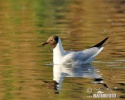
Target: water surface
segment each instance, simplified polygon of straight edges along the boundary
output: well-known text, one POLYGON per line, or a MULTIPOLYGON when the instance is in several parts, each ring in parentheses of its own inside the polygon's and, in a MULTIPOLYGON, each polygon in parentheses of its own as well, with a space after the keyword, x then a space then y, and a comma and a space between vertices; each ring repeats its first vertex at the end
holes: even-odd
MULTIPOLYGON (((93 100, 98 98, 89 98, 88 95, 87 90, 89 87, 93 89, 103 88, 104 86, 101 84, 93 84, 93 78, 81 77, 65 77, 62 83, 62 86, 59 94, 53 87, 53 66, 47 65, 52 63, 52 47, 50 46, 41 47, 41 44, 47 40, 51 35, 58 35, 62 40, 63 46, 65 50, 74 50, 78 51, 92 46, 99 42, 106 37, 109 37, 110 44, 106 45, 105 49, 98 55, 92 65, 96 67, 97 74, 101 75, 105 84, 115 93, 118 95, 117 100, 123 100, 125 97, 125 43, 125 28, 125 4, 124 0, 88 0, 25 0, 27 1, 19 0, 8 0, 4 1, 2 0, 0 4, 1 11, 0 12, 0 76, 0 100, 57 100, 93 100)), ((110 100, 114 100, 114 98, 107 98, 110 100)), ((101 91, 106 92, 105 89, 101 91)), ((98 99, 101 100, 101 98, 98 99)))

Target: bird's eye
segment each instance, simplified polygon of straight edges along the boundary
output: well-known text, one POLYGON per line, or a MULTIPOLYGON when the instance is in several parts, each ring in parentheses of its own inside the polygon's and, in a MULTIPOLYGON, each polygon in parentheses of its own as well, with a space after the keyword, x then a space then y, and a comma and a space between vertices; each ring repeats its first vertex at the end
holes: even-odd
POLYGON ((52 39, 51 41, 53 41, 52 39))

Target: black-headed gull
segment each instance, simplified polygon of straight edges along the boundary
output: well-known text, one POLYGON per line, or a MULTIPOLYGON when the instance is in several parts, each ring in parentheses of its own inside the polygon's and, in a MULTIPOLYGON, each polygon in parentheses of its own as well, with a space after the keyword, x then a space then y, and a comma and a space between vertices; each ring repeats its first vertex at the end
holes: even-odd
POLYGON ((48 44, 50 44, 54 46, 53 51, 53 63, 56 64, 86 64, 92 62, 97 55, 102 51, 104 47, 103 48, 103 44, 108 38, 108 37, 103 40, 97 44, 93 46, 90 48, 86 49, 82 51, 78 51, 74 52, 76 51, 71 51, 67 52, 64 50, 62 45, 61 40, 58 36, 52 36, 46 41, 48 42, 43 43, 42 46, 48 44))

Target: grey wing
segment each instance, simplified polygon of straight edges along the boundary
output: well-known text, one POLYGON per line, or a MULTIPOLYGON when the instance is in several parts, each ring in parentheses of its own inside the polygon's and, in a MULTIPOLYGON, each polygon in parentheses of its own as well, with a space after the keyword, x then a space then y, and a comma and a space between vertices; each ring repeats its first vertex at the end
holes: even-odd
POLYGON ((68 52, 63 59, 63 61, 61 62, 65 63, 69 63, 79 61, 85 61, 85 63, 91 62, 94 58, 103 48, 103 47, 100 48, 96 47, 92 47, 94 48, 90 48, 83 51, 73 52, 68 52), (102 48, 102 49, 101 50, 101 48, 102 48))
POLYGON ((65 63, 69 63, 73 62, 76 58, 76 52, 66 52, 66 55, 63 57, 62 62, 65 63))
POLYGON ((82 61, 86 61, 91 62, 101 51, 104 47, 99 48, 97 47, 92 47, 94 48, 90 48, 85 50, 81 52, 77 52, 78 54, 76 55, 80 57, 77 57, 77 59, 81 59, 82 61))

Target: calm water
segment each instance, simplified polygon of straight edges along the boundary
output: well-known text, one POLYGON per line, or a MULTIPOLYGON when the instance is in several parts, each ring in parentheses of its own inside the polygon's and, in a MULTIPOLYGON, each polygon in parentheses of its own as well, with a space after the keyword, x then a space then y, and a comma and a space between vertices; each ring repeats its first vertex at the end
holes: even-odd
MULTIPOLYGON (((117 94, 116 100, 121 100, 125 99, 125 0, 2 0, 0 4, 0 59, 0 100, 95 100, 98 98, 92 98, 88 97, 99 91, 106 93, 113 93, 117 94), (41 44, 47 40, 51 35, 58 35, 62 39, 63 45, 65 50, 81 50, 94 45, 103 39, 108 36, 111 43, 105 47, 105 48, 96 58, 92 65, 76 66, 57 66, 51 65, 52 61, 52 47, 50 46, 41 47, 41 44), (53 77, 61 82, 58 84, 53 81, 53 77), (110 90, 105 90, 106 86, 108 86, 110 90), (93 91, 87 91, 88 89, 93 91)), ((109 100, 114 100, 114 98, 105 98, 109 100)), ((98 100, 102 100, 100 97, 98 100)))

